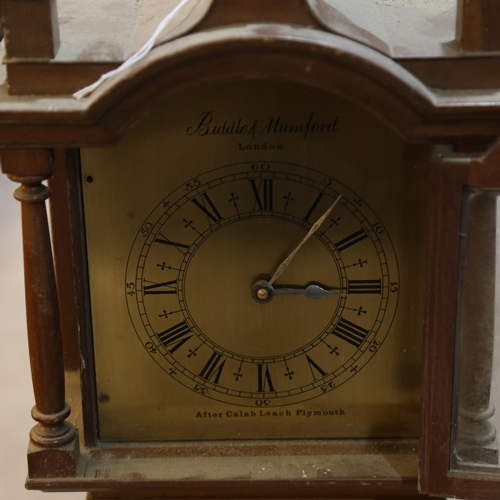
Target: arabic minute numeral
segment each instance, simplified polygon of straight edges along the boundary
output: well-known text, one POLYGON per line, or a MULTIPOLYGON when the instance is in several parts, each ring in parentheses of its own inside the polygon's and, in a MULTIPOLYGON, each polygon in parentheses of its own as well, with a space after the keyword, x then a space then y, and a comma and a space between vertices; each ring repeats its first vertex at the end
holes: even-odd
POLYGON ((255 403, 256 406, 270 406, 270 400, 262 399, 258 399, 260 400, 256 400, 255 403))
POLYGON ((200 186, 201 184, 201 182, 197 179, 195 179, 189 182, 185 185, 185 189, 186 191, 190 191, 200 186))
POLYGON ((398 282, 392 281, 390 286, 390 290, 393 294, 394 293, 399 291, 399 286, 398 282))
POLYGON ((382 342, 376 339, 375 338, 369 348, 369 351, 373 353, 376 352, 382 343, 382 342))
POLYGON ((145 237, 147 237, 151 231, 152 227, 153 229, 153 224, 151 223, 147 223, 143 225, 140 231, 142 236, 145 237))
POLYGON ((330 390, 335 388, 336 387, 335 383, 333 383, 332 381, 322 386, 321 387, 321 391, 322 389, 323 393, 327 392, 330 390))
POLYGON ((270 169, 270 164, 268 163, 253 163, 251 167, 252 170, 261 170, 266 171, 270 169))
POLYGON ((132 296, 136 295, 135 294, 135 284, 133 283, 128 283, 127 282, 126 287, 128 291, 127 290, 127 295, 132 296))
POLYGON ((152 342, 147 342, 145 345, 145 346, 148 351, 149 352, 155 354, 157 353, 157 349, 156 348, 152 342))

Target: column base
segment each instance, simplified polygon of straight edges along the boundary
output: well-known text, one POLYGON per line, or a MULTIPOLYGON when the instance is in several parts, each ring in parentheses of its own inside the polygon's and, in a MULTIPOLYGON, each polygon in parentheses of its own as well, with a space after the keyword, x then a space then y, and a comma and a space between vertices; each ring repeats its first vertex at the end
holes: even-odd
POLYGON ((76 430, 74 439, 69 443, 63 446, 56 448, 46 448, 39 445, 30 440, 27 457, 28 461, 28 472, 29 478, 65 478, 76 477, 77 473, 77 465, 80 452, 78 436, 78 432, 76 430))

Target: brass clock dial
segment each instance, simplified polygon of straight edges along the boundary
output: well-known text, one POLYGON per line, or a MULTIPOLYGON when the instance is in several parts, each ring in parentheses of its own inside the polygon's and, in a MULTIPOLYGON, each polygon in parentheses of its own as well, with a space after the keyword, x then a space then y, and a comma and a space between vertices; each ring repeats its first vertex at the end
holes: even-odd
POLYGON ((407 145, 378 119, 347 100, 311 87, 283 82, 229 82, 194 90, 159 106, 127 133, 114 148, 83 149, 81 178, 84 201, 99 438, 104 441, 230 439, 410 437, 417 436, 423 287, 425 188, 428 150, 407 145), (274 282, 276 271, 336 200, 335 206, 274 282))
POLYGON ((347 382, 358 373, 382 347, 396 312, 399 292, 399 279, 396 255, 384 225, 363 199, 335 179, 313 169, 277 161, 251 161, 219 167, 189 180, 170 193, 155 207, 139 229, 128 259, 125 289, 130 317, 139 338, 152 359, 174 379, 198 394, 224 403, 254 407, 268 407, 288 405, 320 397, 347 382), (259 300, 252 285, 261 280, 269 280, 277 266, 340 195, 337 205, 271 288, 275 292, 272 300, 259 300))

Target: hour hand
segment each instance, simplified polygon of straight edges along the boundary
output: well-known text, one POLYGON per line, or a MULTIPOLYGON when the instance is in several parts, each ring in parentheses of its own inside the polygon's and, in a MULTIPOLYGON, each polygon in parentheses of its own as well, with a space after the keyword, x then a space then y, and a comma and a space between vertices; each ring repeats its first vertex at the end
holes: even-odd
POLYGON ((252 296, 257 303, 267 303, 272 299, 274 295, 305 295, 306 299, 315 300, 330 296, 345 296, 346 294, 328 290, 317 285, 310 285, 304 288, 278 287, 274 287, 267 281, 263 280, 259 280, 252 286, 252 296))
POLYGON ((304 295, 308 299, 314 300, 319 299, 330 296, 343 296, 347 295, 338 292, 332 291, 327 290, 317 285, 310 285, 305 288, 296 288, 278 287, 274 287, 274 294, 287 295, 304 295))

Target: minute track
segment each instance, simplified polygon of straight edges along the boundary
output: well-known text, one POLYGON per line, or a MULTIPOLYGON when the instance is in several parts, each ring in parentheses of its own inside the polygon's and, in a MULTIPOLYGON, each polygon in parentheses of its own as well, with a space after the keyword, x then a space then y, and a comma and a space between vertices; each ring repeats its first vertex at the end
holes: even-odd
POLYGON ((367 364, 375 353, 366 348, 355 354, 364 342, 384 342, 397 304, 397 293, 391 297, 388 284, 399 280, 394 252, 386 231, 381 234, 366 221, 375 221, 378 228, 383 226, 366 202, 353 204, 361 198, 331 178, 329 186, 323 184, 324 176, 304 167, 269 161, 269 171, 253 171, 251 163, 231 165, 197 176, 196 190, 186 193, 184 184, 162 201, 142 225, 154 228, 147 243, 137 238, 129 259, 130 275, 139 267, 146 286, 138 288, 137 297, 127 296, 130 313, 138 335, 145 346, 145 317, 157 333, 163 351, 151 357, 169 374, 172 367, 176 368, 175 380, 204 397, 236 405, 254 406, 267 397, 271 406, 288 405, 321 396, 347 382, 367 364), (317 301, 284 296, 252 313, 250 287, 260 273, 272 272, 273 260, 282 259, 290 244, 301 239, 311 226, 310 221, 323 212, 342 194, 333 222, 325 223, 325 229, 313 236, 279 279, 278 287, 293 283, 305 290, 309 281, 324 282, 335 288, 335 295, 317 301), (303 305, 289 300, 323 304, 308 312, 301 313, 303 305), (347 266, 357 260, 359 254, 368 262, 362 266, 347 266), (181 311, 171 319, 159 316, 165 311, 181 311), (351 358, 356 360, 357 372, 346 370, 351 358), (176 293, 167 288, 177 282, 176 293), (167 278, 160 279, 160 272, 169 273, 167 278), (360 306, 364 312, 361 319, 357 315, 360 306), (380 278, 368 278, 376 272, 380 278), (314 327, 309 324, 314 316, 314 327))

